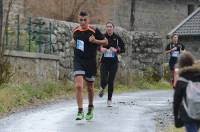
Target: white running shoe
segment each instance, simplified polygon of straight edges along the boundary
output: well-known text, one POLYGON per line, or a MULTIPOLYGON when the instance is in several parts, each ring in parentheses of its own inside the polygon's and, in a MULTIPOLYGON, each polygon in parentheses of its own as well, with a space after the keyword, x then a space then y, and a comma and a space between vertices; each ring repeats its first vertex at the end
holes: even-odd
POLYGON ((113 101, 109 100, 107 102, 107 107, 112 107, 112 102, 113 101))

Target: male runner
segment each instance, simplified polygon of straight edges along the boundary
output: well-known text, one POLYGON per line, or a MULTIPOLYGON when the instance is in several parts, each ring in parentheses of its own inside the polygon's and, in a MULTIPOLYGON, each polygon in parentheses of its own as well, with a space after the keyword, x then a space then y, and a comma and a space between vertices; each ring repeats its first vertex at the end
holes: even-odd
POLYGON ((93 108, 94 108, 93 104, 94 92, 93 90, 96 72, 97 68, 96 67, 96 58, 97 50, 98 46, 103 45, 107 45, 108 43, 107 39, 104 36, 98 29, 95 29, 90 26, 89 25, 89 17, 87 13, 88 12, 81 11, 78 17, 80 25, 76 27, 73 31, 73 38, 75 43, 74 52, 74 70, 75 80, 74 80, 76 91, 76 98, 78 107, 78 111, 77 115, 76 120, 80 120, 84 119, 83 104, 83 83, 85 79, 88 90, 88 101, 89 99, 88 111, 85 117, 86 120, 91 120, 93 117, 93 108))

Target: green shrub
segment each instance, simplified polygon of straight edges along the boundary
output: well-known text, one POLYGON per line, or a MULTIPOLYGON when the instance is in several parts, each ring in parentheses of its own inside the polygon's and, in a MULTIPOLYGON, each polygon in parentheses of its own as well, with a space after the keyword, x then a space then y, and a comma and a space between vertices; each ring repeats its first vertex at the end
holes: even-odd
POLYGON ((144 79, 150 81, 155 82, 156 80, 156 82, 161 80, 162 77, 160 76, 158 70, 153 67, 149 67, 145 69, 144 72, 144 76, 143 74, 144 79))
MULTIPOLYGON (((20 49, 17 49, 17 36, 16 31, 13 31, 9 26, 7 34, 8 38, 8 42, 6 44, 6 48, 12 50, 17 50, 15 49, 22 51, 29 51, 29 47, 30 45, 30 52, 37 52, 38 50, 38 45, 36 41, 32 40, 31 39, 31 44, 29 45, 29 36, 28 32, 24 31, 20 31, 19 38, 19 46, 18 48, 20 49)), ((5 39, 4 41, 6 41, 5 39)))

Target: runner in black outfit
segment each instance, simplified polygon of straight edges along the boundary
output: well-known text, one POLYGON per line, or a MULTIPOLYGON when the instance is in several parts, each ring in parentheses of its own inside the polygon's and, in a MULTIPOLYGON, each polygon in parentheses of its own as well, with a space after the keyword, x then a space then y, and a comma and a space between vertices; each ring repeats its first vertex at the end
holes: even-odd
POLYGON ((172 79, 171 82, 174 89, 174 75, 175 65, 177 62, 178 57, 180 56, 181 52, 185 50, 185 49, 184 45, 178 42, 178 36, 177 34, 173 34, 171 37, 171 43, 168 44, 165 50, 165 51, 167 54, 170 53, 169 68, 170 66, 171 75, 172 79))
POLYGON ((106 45, 109 43, 108 42, 104 35, 97 29, 92 28, 88 25, 89 21, 89 20, 88 16, 86 12, 80 12, 79 17, 79 21, 80 25, 76 27, 73 31, 73 38, 75 43, 74 46, 74 68, 75 82, 74 80, 76 91, 76 96, 78 108, 78 113, 76 119, 77 120, 81 120, 84 118, 83 107, 83 94, 82 96, 83 88, 83 80, 85 79, 87 87, 88 87, 88 98, 89 102, 88 111, 86 115, 86 120, 91 120, 93 117, 93 106, 94 90, 93 90, 96 72, 97 67, 96 66, 96 60, 97 48, 101 45, 106 45))
POLYGON ((118 56, 119 54, 125 52, 124 43, 120 37, 113 32, 114 28, 114 26, 112 22, 108 22, 106 25, 106 32, 105 36, 108 40, 108 45, 106 46, 101 47, 100 51, 103 53, 101 60, 100 75, 101 73, 101 87, 99 92, 99 96, 102 97, 103 97, 105 87, 108 85, 108 98, 107 103, 108 107, 111 107, 112 105, 112 98, 114 83, 114 81, 118 67, 118 61, 119 63, 118 56))

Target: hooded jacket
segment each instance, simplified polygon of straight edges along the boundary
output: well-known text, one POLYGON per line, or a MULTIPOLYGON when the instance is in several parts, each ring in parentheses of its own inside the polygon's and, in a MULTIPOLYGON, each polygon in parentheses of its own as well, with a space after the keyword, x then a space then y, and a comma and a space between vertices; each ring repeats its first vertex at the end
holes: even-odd
MULTIPOLYGON (((183 123, 187 123, 196 122, 200 123, 200 120, 195 120, 189 117, 184 107, 183 106, 182 101, 183 99, 186 100, 186 90, 188 83, 180 80, 178 80, 176 84, 175 92, 174 94, 173 109, 175 120, 175 124, 177 120, 181 120, 183 123)), ((200 82, 200 66, 199 64, 194 66, 184 68, 179 72, 179 76, 184 78, 193 82, 200 82)))

